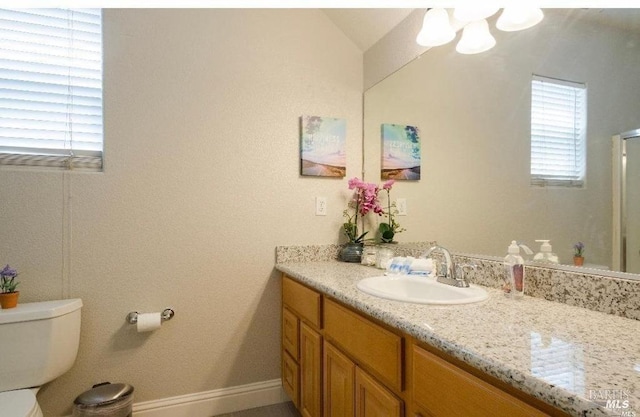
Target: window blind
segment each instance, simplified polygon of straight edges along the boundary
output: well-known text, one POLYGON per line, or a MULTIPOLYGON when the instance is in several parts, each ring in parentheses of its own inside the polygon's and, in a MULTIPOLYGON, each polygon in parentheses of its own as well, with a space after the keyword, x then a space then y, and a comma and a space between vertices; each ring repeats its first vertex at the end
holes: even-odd
POLYGON ((102 100, 102 37, 100 9, 0 9, 0 165, 23 165, 56 167, 66 169, 84 168, 98 170, 102 169, 103 133, 102 100))
POLYGON ((531 184, 538 186, 550 186, 583 187, 585 182, 586 160, 586 130, 587 126, 586 113, 587 106, 586 85, 572 82, 559 80, 538 76, 534 76, 532 80, 531 125, 531 184))

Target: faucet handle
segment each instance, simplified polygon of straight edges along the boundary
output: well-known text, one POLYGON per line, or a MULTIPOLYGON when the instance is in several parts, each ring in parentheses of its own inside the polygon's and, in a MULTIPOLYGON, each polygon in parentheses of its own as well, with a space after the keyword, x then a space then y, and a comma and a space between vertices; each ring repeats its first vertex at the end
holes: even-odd
POLYGON ((442 261, 438 259, 433 259, 435 266, 436 275, 442 277, 446 277, 448 272, 447 270, 448 266, 447 266, 446 262, 442 261))
POLYGON ((470 272, 476 270, 477 266, 475 263, 467 263, 465 264, 457 264, 455 269, 456 279, 464 281, 467 281, 467 277, 470 272))

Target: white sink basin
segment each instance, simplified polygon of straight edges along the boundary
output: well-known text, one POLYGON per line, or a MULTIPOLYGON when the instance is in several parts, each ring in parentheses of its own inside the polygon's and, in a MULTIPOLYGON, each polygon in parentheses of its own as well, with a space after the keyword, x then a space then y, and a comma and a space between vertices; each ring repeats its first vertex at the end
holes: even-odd
POLYGON ((357 288, 366 293, 382 298, 413 303, 446 305, 474 303, 486 300, 489 296, 485 290, 477 286, 473 285, 467 288, 459 288, 437 282, 435 277, 422 277, 402 275, 403 276, 379 276, 363 279, 357 283, 357 288))

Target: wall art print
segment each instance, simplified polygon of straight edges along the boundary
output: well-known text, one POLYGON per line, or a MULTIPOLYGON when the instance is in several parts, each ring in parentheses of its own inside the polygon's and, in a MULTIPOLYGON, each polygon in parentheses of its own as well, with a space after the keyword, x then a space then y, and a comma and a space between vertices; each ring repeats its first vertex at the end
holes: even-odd
POLYGON ((381 165, 381 179, 386 180, 390 179, 401 180, 420 180, 421 156, 421 149, 419 133, 419 129, 414 126, 390 124, 382 124, 381 131, 382 140, 381 165))
POLYGON ((346 119, 314 116, 301 116, 301 175, 306 176, 341 177, 346 176, 346 119))

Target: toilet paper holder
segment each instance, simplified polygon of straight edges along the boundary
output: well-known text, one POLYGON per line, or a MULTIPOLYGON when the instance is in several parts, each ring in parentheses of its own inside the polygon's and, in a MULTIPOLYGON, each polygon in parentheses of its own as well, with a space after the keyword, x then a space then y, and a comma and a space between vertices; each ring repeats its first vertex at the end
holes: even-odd
MULTIPOLYGON (((166 308, 162 311, 161 316, 161 320, 163 321, 167 321, 173 318, 175 314, 174 310, 171 308, 166 308)), ((136 324, 138 320, 138 316, 139 312, 135 311, 128 313, 126 319, 129 324, 136 324)))

